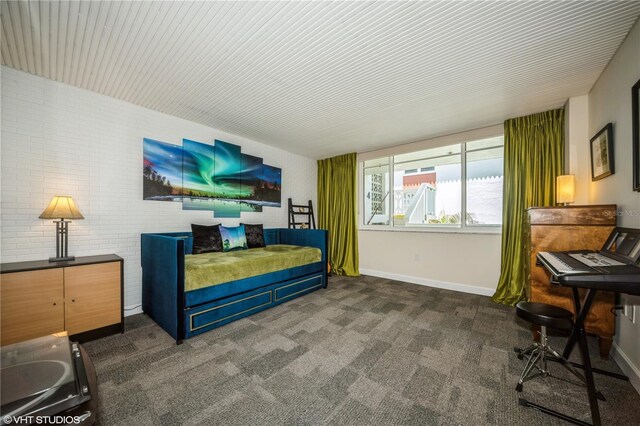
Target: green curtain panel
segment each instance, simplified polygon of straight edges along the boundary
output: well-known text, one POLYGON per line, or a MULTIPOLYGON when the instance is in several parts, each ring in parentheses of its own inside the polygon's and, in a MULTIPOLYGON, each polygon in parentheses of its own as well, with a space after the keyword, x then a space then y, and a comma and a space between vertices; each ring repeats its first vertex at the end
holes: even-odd
POLYGON ((356 210, 357 155, 352 153, 318 161, 318 210, 319 228, 329 230, 329 260, 332 272, 338 275, 359 276, 358 240, 356 210))
POLYGON ((526 209, 533 206, 551 206, 555 204, 555 181, 557 176, 562 174, 564 161, 564 109, 559 109, 508 120, 504 122, 504 175, 501 274, 496 291, 492 298, 494 302, 511 305, 528 298, 529 264, 530 258, 526 224, 526 209))

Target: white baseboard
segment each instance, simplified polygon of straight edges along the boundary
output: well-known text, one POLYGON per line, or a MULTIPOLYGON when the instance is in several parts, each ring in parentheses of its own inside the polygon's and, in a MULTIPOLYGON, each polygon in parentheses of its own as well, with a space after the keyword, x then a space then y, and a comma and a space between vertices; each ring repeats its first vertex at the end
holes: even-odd
POLYGON ((124 308, 124 315, 125 317, 141 313, 144 313, 140 304, 136 304, 138 305, 134 305, 126 306, 124 308))
POLYGON ((633 363, 620 347, 613 341, 613 350, 612 354, 613 358, 625 375, 629 377, 631 383, 638 393, 640 394, 640 370, 633 363))
POLYGON ((447 282, 428 279, 386 272, 360 268, 360 273, 366 275, 406 282, 421 285, 437 288, 457 291, 461 292, 486 296, 493 296, 495 289, 465 284, 447 282))

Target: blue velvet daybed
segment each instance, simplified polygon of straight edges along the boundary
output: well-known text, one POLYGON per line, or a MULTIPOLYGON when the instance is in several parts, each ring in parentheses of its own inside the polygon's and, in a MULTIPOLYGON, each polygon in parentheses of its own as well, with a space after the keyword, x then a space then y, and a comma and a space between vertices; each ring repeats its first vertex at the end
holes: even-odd
POLYGON ((278 244, 313 247, 321 251, 320 261, 309 264, 191 290, 185 289, 185 255, 192 255, 193 239, 191 232, 141 234, 142 281, 142 309, 180 344, 185 339, 308 293, 327 286, 327 230, 285 229, 264 229, 264 239, 267 246, 278 244))

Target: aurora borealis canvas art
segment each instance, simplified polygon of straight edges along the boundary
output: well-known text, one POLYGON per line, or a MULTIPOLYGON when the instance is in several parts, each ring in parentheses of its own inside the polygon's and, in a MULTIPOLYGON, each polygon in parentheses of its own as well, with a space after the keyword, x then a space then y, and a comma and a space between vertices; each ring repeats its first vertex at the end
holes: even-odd
POLYGON ((183 138, 183 147, 144 138, 144 158, 145 164, 144 187, 144 200, 161 200, 182 201, 184 210, 209 210, 214 212, 214 217, 240 218, 241 212, 259 212, 264 207, 281 207, 281 169, 263 163, 261 158, 242 153, 240 146, 217 140, 211 145, 183 138), (168 181, 170 175, 174 181, 179 169, 180 185, 177 191, 172 183, 172 195, 179 195, 179 199, 166 195, 153 195, 152 184, 146 176, 148 164, 153 164, 160 182, 168 181), (178 151, 182 162, 178 166, 175 160, 178 151))
POLYGON ((168 201, 181 201, 182 191, 182 148, 179 146, 150 139, 143 138, 143 200, 168 201))

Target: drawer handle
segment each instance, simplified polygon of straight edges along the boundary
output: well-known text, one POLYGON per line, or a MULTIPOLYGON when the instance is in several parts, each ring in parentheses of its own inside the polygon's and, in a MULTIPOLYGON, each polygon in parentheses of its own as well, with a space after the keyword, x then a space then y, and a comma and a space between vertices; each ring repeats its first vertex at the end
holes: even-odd
POLYGON ((56 306, 58 304, 55 302, 54 301, 53 306, 56 306))
POLYGON ((72 302, 75 302, 75 299, 72 299, 72 302))

